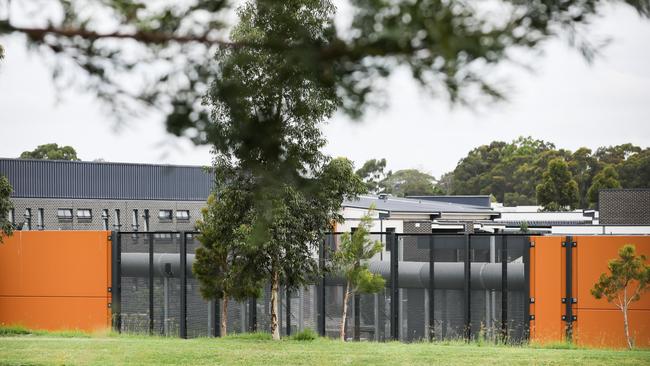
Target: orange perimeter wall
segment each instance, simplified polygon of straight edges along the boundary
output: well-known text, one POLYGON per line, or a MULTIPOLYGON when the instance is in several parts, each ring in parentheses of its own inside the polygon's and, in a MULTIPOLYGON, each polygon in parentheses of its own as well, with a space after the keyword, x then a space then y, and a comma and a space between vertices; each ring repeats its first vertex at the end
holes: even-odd
MULTIPOLYGON (((625 244, 635 244, 638 254, 644 254, 650 259, 650 236, 577 236, 572 238, 578 245, 572 249, 572 277, 573 297, 577 299, 577 303, 573 305, 573 312, 578 318, 573 324, 573 341, 579 345, 598 347, 626 347, 625 343, 622 312, 604 299, 598 300, 591 295, 590 290, 598 279, 601 273, 609 273, 607 266, 609 260, 618 257, 618 249, 625 244)), ((531 296, 536 300, 531 306, 530 313, 535 315, 535 319, 531 321, 531 340, 543 343, 564 341, 566 333, 566 323, 561 319, 565 312, 565 305, 560 300, 565 297, 566 271, 566 249, 561 246, 566 237, 536 237, 531 240, 536 244, 531 250, 531 275, 530 280, 531 296)), ((634 338, 637 347, 650 347, 650 293, 646 292, 639 301, 632 304, 629 311, 630 331, 634 338)))
POLYGON ((110 232, 104 231, 17 231, 10 237, 4 237, 4 243, 0 245, 0 324, 9 325, 21 325, 29 328, 50 330, 75 329, 93 331, 110 327, 110 295, 109 290, 111 278, 111 247, 109 239, 110 232))

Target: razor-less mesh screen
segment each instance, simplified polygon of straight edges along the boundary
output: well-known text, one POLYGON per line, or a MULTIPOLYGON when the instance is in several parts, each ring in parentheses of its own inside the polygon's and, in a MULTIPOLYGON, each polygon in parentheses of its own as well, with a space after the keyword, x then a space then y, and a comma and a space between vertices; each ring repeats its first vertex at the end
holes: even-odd
MULTIPOLYGON (((507 247, 508 284, 506 317, 507 337, 510 342, 519 342, 526 339, 525 308, 528 304, 524 284, 524 254, 528 247, 528 236, 477 235, 419 235, 397 234, 397 245, 399 264, 398 302, 399 339, 408 342, 429 339, 462 339, 466 334, 466 308, 465 275, 466 239, 470 240, 469 260, 471 264, 471 278, 469 296, 469 321, 471 337, 495 340, 502 338, 502 245, 507 247), (433 293, 429 294, 429 264, 432 244, 435 276, 433 293)), ((125 233, 121 235, 122 251, 122 276, 121 331, 133 333, 149 333, 149 246, 152 239, 154 253, 153 304, 153 332, 160 335, 180 336, 181 293, 180 272, 180 250, 181 236, 177 233, 125 233)), ((360 294, 349 298, 345 331, 347 339, 352 339, 357 332, 360 339, 382 341, 391 338, 391 305, 390 260, 391 248, 388 234, 370 234, 370 240, 382 242, 383 249, 369 261, 371 271, 382 274, 386 281, 386 287, 377 294, 360 294)), ((281 335, 286 335, 288 323, 292 334, 308 328, 318 331, 320 285, 315 284, 290 292, 289 315, 286 289, 281 286, 278 301, 278 315, 281 335)), ((215 305, 201 297, 198 281, 192 277, 191 268, 195 252, 200 243, 189 233, 186 244, 187 262, 186 313, 187 337, 211 336, 220 314, 215 314, 215 305)), ((326 280, 324 304, 325 334, 330 337, 339 337, 342 316, 345 280, 341 274, 329 273, 326 280)), ((253 327, 249 301, 242 303, 230 300, 228 304, 227 324, 229 333, 247 332, 253 327)), ((255 301, 256 327, 258 331, 269 332, 271 321, 271 290, 267 284, 260 298, 255 301)), ((325 238, 326 256, 330 256, 340 245, 341 233, 325 238)))

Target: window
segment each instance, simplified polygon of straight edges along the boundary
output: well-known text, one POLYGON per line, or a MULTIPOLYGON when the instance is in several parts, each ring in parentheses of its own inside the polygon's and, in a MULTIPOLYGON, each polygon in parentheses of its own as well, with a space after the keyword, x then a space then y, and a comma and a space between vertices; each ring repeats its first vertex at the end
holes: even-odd
POLYGON ((23 230, 31 230, 32 227, 31 222, 31 209, 29 208, 27 208, 24 215, 25 219, 25 224, 24 222, 23 230))
POLYGON ((144 222, 144 231, 148 232, 149 230, 149 210, 145 208, 143 216, 144 222))
POLYGON ((138 219, 138 210, 136 209, 134 209, 132 215, 132 225, 133 231, 138 231, 139 226, 138 219))
POLYGON ((15 213, 14 209, 10 209, 8 213, 8 221, 13 225, 15 225, 15 213))
POLYGON ((171 210, 160 210, 158 215, 160 220, 167 220, 171 221, 172 219, 173 211, 171 210))
POLYGON ((103 209, 102 212, 102 216, 103 230, 108 230, 108 219, 109 221, 108 213, 108 209, 103 209))
POLYGON ((59 208, 58 210, 57 208, 57 215, 58 219, 63 220, 72 220, 72 209, 59 208))
POLYGON ((39 231, 44 229, 44 209, 39 207, 38 212, 37 220, 38 224, 37 223, 39 231))
POLYGON ((77 209, 77 210, 76 214, 78 219, 85 220, 91 220, 92 218, 92 213, 91 209, 77 209))
POLYGON ((176 213, 176 219, 179 220, 185 220, 185 221, 189 220, 189 210, 177 210, 176 213))
POLYGON ((114 228, 119 231, 121 226, 120 219, 120 211, 119 209, 115 209, 114 224, 114 228))

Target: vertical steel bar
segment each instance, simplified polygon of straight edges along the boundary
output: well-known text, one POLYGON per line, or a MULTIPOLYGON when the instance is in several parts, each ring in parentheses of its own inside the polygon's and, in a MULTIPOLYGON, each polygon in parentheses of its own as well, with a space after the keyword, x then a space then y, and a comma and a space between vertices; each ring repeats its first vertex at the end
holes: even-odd
POLYGON ((221 335, 221 320, 220 307, 221 299, 217 298, 216 297, 213 301, 214 322, 213 329, 213 336, 216 337, 220 337, 221 335))
POLYGON ((319 266, 321 270, 321 274, 317 288, 317 310, 318 314, 317 318, 318 324, 318 331, 321 337, 326 335, 325 320, 325 275, 324 271, 325 265, 325 240, 330 236, 327 233, 325 238, 321 241, 319 247, 319 266))
POLYGON ((435 273, 434 269, 435 257, 434 253, 435 247, 435 238, 433 234, 429 238, 429 275, 428 298, 428 331, 429 329, 428 339, 432 342, 435 338, 435 325, 434 312, 435 308, 434 299, 434 292, 435 288, 434 283, 435 278, 434 273, 435 273))
POLYGON ((359 341, 360 339, 360 327, 361 329, 360 322, 360 295, 357 293, 355 293, 354 298, 354 327, 353 340, 355 341, 359 341))
POLYGON ((391 335, 393 340, 399 340, 399 311, 400 307, 399 300, 399 279, 398 272, 399 268, 398 263, 398 257, 399 247, 397 234, 393 232, 390 236, 391 246, 391 251, 390 256, 391 260, 390 267, 391 289, 391 301, 390 305, 391 311, 391 335))
POLYGON ((256 332, 257 330, 257 300, 255 297, 251 297, 249 301, 249 332, 256 332))
POLYGON ((111 270, 112 275, 111 286, 111 305, 113 325, 114 330, 120 333, 121 331, 121 234, 117 231, 112 231, 112 266, 111 270))
POLYGON ((565 287, 566 293, 565 298, 566 316, 565 314, 566 326, 566 338, 568 342, 572 342, 573 330, 573 319, 572 302, 573 304, 572 286, 573 282, 572 277, 572 256, 573 240, 572 236, 567 236, 565 244, 566 254, 566 265, 565 269, 566 277, 565 275, 566 281, 565 287))
POLYGON ((465 235, 465 246, 464 250, 465 254, 464 259, 464 314, 465 338, 468 342, 471 338, 471 260, 470 256, 471 242, 471 234, 467 233, 465 235))
POLYGON ((180 322, 180 338, 187 338, 187 306, 186 302, 187 298, 186 288, 187 282, 187 275, 186 271, 187 261, 187 255, 186 251, 187 239, 185 232, 181 232, 180 253, 180 322))
POLYGON ((504 234, 501 239, 501 262, 502 266, 501 281, 501 336, 503 342, 507 341, 508 333, 508 283, 507 279, 508 249, 508 237, 504 234))
POLYGON ((286 313, 286 335, 289 336, 291 335, 291 292, 289 287, 287 285, 286 290, 286 303, 285 307, 286 313))
POLYGON ((148 274, 149 296, 149 333, 153 335, 154 329, 154 243, 153 245, 154 239, 153 233, 148 233, 149 247, 149 253, 148 274))
POLYGON ((531 302, 530 291, 530 260, 531 240, 531 236, 526 236, 524 242, 523 254, 524 270, 524 286, 525 298, 526 300, 524 306, 524 341, 529 339, 530 333, 530 323, 531 319, 530 314, 530 306, 531 302))

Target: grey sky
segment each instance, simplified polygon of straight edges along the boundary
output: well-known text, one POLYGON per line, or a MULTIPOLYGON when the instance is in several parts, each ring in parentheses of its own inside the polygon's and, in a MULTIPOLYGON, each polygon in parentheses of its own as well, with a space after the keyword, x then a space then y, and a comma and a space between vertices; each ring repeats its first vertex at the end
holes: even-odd
MULTIPOLYGON (((612 37, 612 42, 590 67, 579 54, 558 40, 547 44, 544 57, 534 60, 533 73, 515 68, 506 70, 512 90, 509 102, 481 107, 474 111, 460 107, 452 108, 443 100, 424 94, 405 72, 399 71, 391 79, 389 85, 389 108, 381 111, 370 111, 361 122, 352 122, 344 115, 336 115, 324 129, 329 141, 326 152, 335 156, 348 156, 359 165, 369 158, 387 158, 390 169, 419 168, 436 176, 453 169, 460 158, 473 148, 496 139, 509 141, 521 135, 528 135, 553 142, 559 147, 573 149, 582 146, 593 148, 627 142, 645 146, 650 144, 650 22, 641 20, 634 11, 625 7, 608 5, 605 17, 596 22, 592 29, 599 35, 612 37)), ((11 37, 1 40, 6 49, 6 58, 0 68, 0 123, 3 136, 0 145, 0 157, 16 157, 23 151, 44 143, 55 142, 75 147, 83 161, 101 158, 110 161, 193 164, 209 164, 211 159, 208 147, 196 147, 185 140, 166 135, 160 116, 152 114, 117 128, 112 120, 92 98, 74 90, 67 91, 58 102, 48 71, 36 56, 27 54, 19 38, 11 37)))

